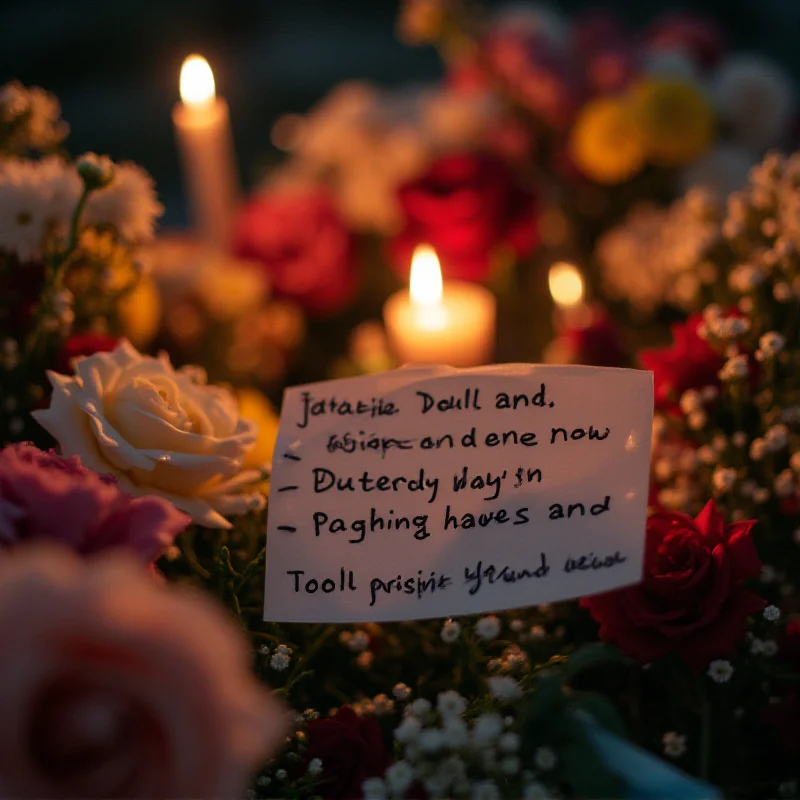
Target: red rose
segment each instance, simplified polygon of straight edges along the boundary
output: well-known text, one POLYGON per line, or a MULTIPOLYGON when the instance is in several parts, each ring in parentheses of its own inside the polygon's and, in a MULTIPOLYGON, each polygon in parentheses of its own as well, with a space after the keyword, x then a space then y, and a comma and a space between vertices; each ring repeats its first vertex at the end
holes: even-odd
POLYGON ((533 251, 538 239, 536 208, 533 196, 518 187, 508 166, 496 157, 480 154, 445 156, 435 162, 423 177, 399 188, 399 199, 405 218, 404 229, 390 243, 390 253, 397 269, 404 277, 408 275, 413 251, 419 243, 427 243, 436 250, 445 277, 477 281, 484 279, 490 270, 492 255, 502 247, 509 248, 517 258, 533 251))
POLYGON ((109 335, 89 332, 89 333, 74 334, 65 341, 57 358, 56 372, 72 374, 72 360, 79 357, 89 356, 99 352, 111 352, 117 345, 120 339, 109 335))
POLYGON ((644 577, 641 584, 583 599, 582 604, 600 624, 600 637, 605 641, 617 642, 621 650, 641 663, 647 663, 673 651, 695 670, 703 669, 712 659, 731 656, 745 633, 745 619, 767 605, 761 597, 743 586, 743 581, 759 576, 761 566, 751 535, 755 520, 726 525, 714 502, 710 501, 695 519, 682 513, 661 511, 647 521, 644 577))
POLYGON ((344 706, 331 718, 313 721, 307 725, 308 741, 307 757, 309 761, 316 758, 322 761, 323 771, 318 789, 324 797, 333 800, 362 797, 362 782, 371 777, 382 777, 391 760, 386 750, 380 727, 373 717, 359 717, 350 707, 344 706))
POLYGON ((650 27, 644 37, 646 48, 656 50, 663 49, 684 51, 699 66, 706 69, 714 67, 721 59, 725 49, 722 32, 714 21, 700 15, 687 12, 673 12, 663 16, 650 27))
POLYGON ((726 361, 698 335, 697 330, 703 318, 699 315, 693 315, 684 324, 677 324, 672 327, 673 344, 668 347, 644 351, 639 355, 642 366, 654 373, 655 404, 657 409, 668 410, 676 408, 681 394, 690 389, 700 389, 706 386, 719 384, 718 373, 726 361))
POLYGON ((311 313, 328 314, 341 310, 353 297, 357 287, 355 263, 355 240, 327 194, 321 190, 314 189, 306 191, 271 193, 257 196, 250 200, 241 211, 235 226, 233 247, 237 256, 261 262, 271 282, 276 295, 295 301, 311 313))

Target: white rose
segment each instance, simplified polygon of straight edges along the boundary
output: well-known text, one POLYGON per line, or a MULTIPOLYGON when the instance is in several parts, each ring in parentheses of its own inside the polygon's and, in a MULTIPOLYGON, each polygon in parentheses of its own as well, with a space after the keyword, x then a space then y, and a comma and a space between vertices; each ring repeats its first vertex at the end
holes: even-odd
POLYGON ((142 356, 124 339, 112 353, 98 353, 75 361, 75 377, 47 373, 54 390, 49 409, 33 412, 37 421, 57 439, 65 456, 79 455, 85 465, 98 472, 115 474, 122 489, 134 495, 156 495, 166 499, 204 526, 218 528, 231 528, 225 517, 263 506, 264 497, 252 488, 261 477, 259 470, 243 470, 243 457, 256 444, 257 424, 239 418, 237 402, 233 394, 222 387, 205 386, 205 374, 197 368, 174 369, 165 354, 157 358, 142 356))

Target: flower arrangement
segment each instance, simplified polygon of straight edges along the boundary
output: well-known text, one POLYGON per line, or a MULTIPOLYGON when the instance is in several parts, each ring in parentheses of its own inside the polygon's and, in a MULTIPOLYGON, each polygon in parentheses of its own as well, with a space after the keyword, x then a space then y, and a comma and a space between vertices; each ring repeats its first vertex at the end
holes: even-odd
MULTIPOLYGON (((704 229, 638 297, 645 312, 667 301, 682 314, 670 346, 639 351, 640 364, 654 373, 656 397, 651 503, 642 583, 607 594, 496 615, 378 625, 278 625, 262 621, 265 544, 265 482, 275 434, 274 413, 255 388, 209 384, 205 370, 148 354, 128 340, 144 312, 124 308, 142 280, 141 255, 160 210, 151 180, 139 168, 91 155, 72 161, 61 150, 65 130, 52 97, 14 84, 0 91, 0 274, 8 288, 2 302, 0 501, 0 627, 9 653, 0 701, 11 733, 0 739, 0 794, 21 795, 346 798, 644 797, 649 774, 658 774, 660 795, 798 796, 800 627, 797 614, 800 529, 799 237, 800 157, 769 154, 727 200, 693 190, 664 213, 680 231, 691 217, 704 229)), ((262 307, 255 285, 307 310, 310 327, 342 312, 357 284, 353 255, 364 248, 344 212, 345 171, 358 165, 347 136, 308 137, 299 140, 320 159, 340 157, 342 168, 326 186, 293 163, 244 208, 234 240, 237 253, 252 261, 226 304, 207 275, 192 288, 210 318, 237 325, 262 307)), ((529 221, 541 212, 539 196, 495 151, 458 152, 464 143, 421 98, 412 98, 413 113, 426 120, 435 159, 393 164, 395 227, 372 252, 400 258, 418 238, 437 242, 450 275, 491 282, 504 261, 527 258, 547 232, 529 221)), ((553 45, 567 33, 557 16, 495 21, 490 37, 457 3, 408 2, 401 23, 404 35, 424 39, 432 30, 459 65, 458 80, 469 83, 475 43, 524 31, 553 45)), ((574 140, 578 118, 549 81, 549 50, 540 51, 514 96, 565 142, 574 140)), ((648 58, 655 62, 679 42, 705 71, 720 60, 715 32, 693 21, 674 21, 647 32, 648 58)), ((660 84, 629 82, 640 55, 595 62, 596 103, 636 96, 657 120, 660 84)), ((373 94, 356 90, 342 101, 354 117, 366 116, 401 150, 389 110, 376 111, 373 94)), ((360 364, 385 365, 380 334, 367 324, 347 325, 360 364)), ((644 128, 647 159, 675 167, 677 136, 644 128)), ((692 119, 680 158, 709 145, 707 125, 692 119)), ((503 116, 496 105, 469 132, 485 132, 503 116)), ((694 90, 668 99, 696 113, 694 90)), ((765 133, 741 129, 752 145, 767 145, 765 133)), ((618 348, 607 314, 595 323, 618 348)), ((523 45, 501 49, 511 59, 531 53, 523 45)), ((318 124, 338 126, 341 110, 318 124)), ((501 62, 497 76, 518 74, 501 62)), ((580 32, 588 53, 591 26, 580 32)))
POLYGON ((271 136, 281 158, 239 215, 233 251, 259 263, 281 299, 299 304, 309 317, 309 338, 333 341, 351 373, 365 369, 349 337, 354 323, 379 316, 383 299, 407 281, 414 247, 426 243, 436 250, 445 278, 488 284, 501 302, 499 360, 540 360, 554 327, 528 315, 522 299, 543 290, 541 275, 546 266, 563 258, 582 266, 592 298, 619 306, 616 323, 633 328, 656 320, 665 305, 690 310, 709 269, 694 273, 692 264, 714 227, 717 201, 738 187, 768 148, 790 144, 798 107, 795 87, 780 67, 766 58, 727 50, 722 32, 714 22, 692 13, 670 13, 639 31, 629 31, 621 20, 603 10, 567 18, 540 4, 520 4, 494 11, 460 0, 405 0, 396 26, 401 39, 411 45, 434 44, 442 58, 444 78, 436 84, 384 90, 357 81, 338 85, 309 113, 279 118, 271 136), (349 321, 345 331, 330 322, 336 317, 349 321))

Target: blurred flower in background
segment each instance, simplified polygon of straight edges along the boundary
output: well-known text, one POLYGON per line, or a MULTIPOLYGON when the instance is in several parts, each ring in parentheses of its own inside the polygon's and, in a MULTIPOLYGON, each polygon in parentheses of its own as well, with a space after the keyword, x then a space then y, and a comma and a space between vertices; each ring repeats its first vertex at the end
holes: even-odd
POLYGON ((435 162, 422 178, 402 186, 398 195, 405 214, 404 227, 398 235, 389 241, 389 249, 396 269, 405 276, 415 247, 422 243, 430 244, 438 254, 444 277, 466 280, 481 281, 488 277, 494 260, 505 252, 519 258, 531 253, 538 241, 538 206, 534 195, 519 186, 509 167, 503 161, 488 155, 470 154, 445 157, 435 162))

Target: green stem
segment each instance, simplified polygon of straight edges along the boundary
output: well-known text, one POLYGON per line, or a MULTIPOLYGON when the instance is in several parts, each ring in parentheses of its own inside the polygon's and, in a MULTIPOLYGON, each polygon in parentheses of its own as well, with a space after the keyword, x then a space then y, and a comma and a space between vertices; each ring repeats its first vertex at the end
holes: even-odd
POLYGON ((314 655, 318 652, 329 637, 336 629, 336 625, 326 625, 320 634, 303 652, 302 657, 298 657, 293 668, 286 681, 287 685, 291 685, 295 677, 305 665, 309 664, 314 655))
POLYGON ((207 581, 211 579, 211 573, 201 565, 195 553, 191 537, 189 533, 182 533, 179 538, 179 546, 184 557, 187 563, 196 574, 207 581))
POLYGON ((86 205, 89 196, 92 190, 85 185, 73 212, 70 223, 69 235, 65 249, 53 256, 52 262, 46 274, 46 282, 42 292, 42 299, 37 309, 35 321, 25 347, 25 353, 29 358, 36 350, 45 331, 45 322, 52 312, 52 306, 58 294, 61 290, 70 260, 78 245, 80 218, 86 205))
POLYGON ((251 562, 245 568, 240 575, 233 588, 233 594, 238 595, 245 587, 255 572, 265 560, 266 547, 263 547, 251 562))

